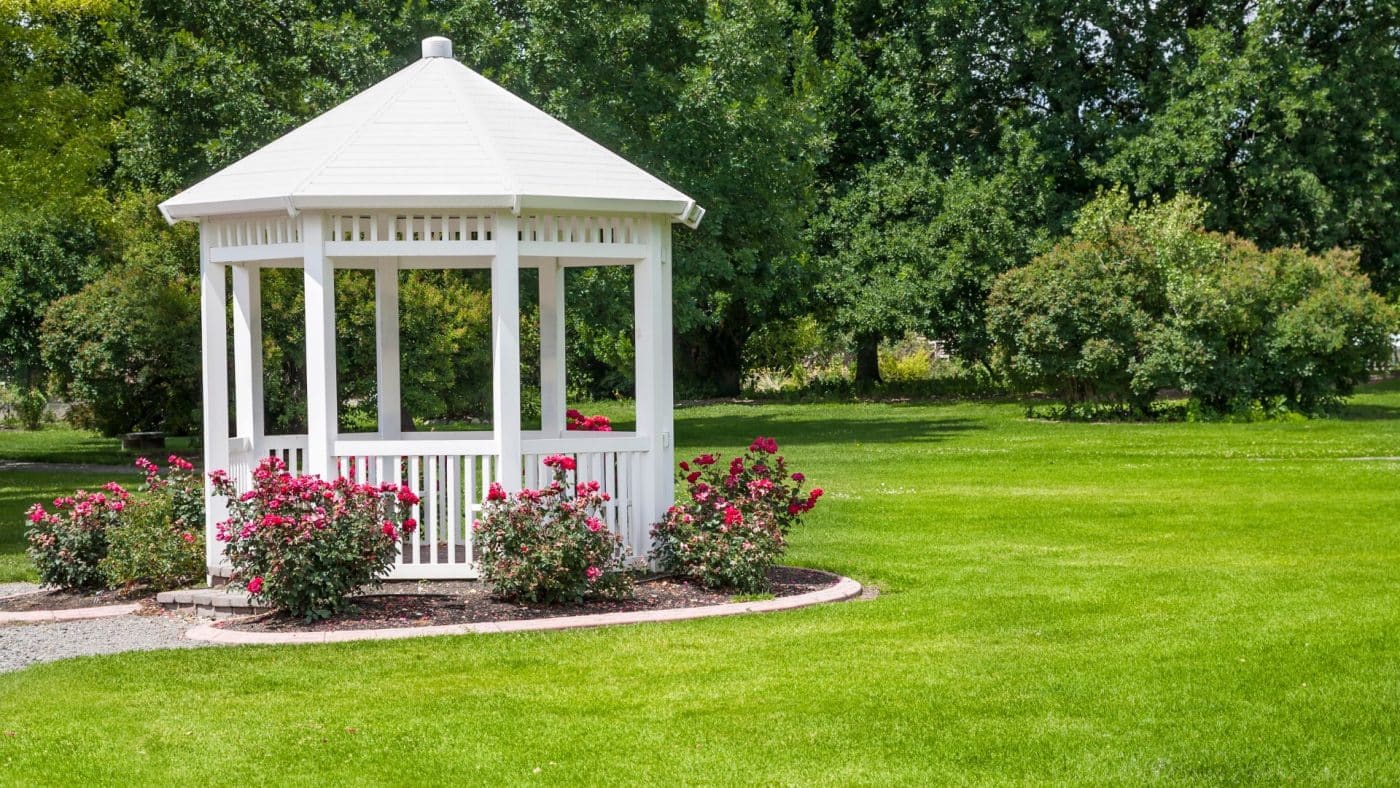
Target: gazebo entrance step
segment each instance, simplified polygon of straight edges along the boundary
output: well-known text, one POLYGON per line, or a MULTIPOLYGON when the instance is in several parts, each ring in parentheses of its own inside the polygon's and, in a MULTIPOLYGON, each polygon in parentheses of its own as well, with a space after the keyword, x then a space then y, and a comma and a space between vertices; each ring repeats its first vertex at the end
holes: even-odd
POLYGON ((155 597, 157 602, 163 609, 193 614, 201 617, 221 619, 263 612, 270 609, 267 605, 253 602, 245 591, 219 588, 200 588, 162 592, 155 597))

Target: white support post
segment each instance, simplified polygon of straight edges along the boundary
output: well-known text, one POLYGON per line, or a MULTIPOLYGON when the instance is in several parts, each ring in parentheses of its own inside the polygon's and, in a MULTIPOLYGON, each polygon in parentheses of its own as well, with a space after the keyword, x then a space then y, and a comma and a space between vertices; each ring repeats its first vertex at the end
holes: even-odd
POLYGON ((520 421, 519 242, 516 217, 507 210, 495 214, 493 236, 497 250, 492 263, 491 290, 493 322, 493 432, 499 455, 496 478, 507 491, 518 491, 522 485, 522 467, 520 421))
MULTIPOLYGON (((400 339, 399 312, 399 274, 397 258, 381 258, 376 262, 375 275, 376 358, 377 422, 379 438, 387 440, 399 439, 401 434, 400 339)), ((387 457, 382 459, 379 475, 381 481, 398 481, 397 459, 387 457)))
POLYGON ((645 556, 650 550, 650 529, 674 501, 673 390, 672 371, 670 226, 666 218, 654 218, 649 236, 647 257, 635 266, 634 295, 637 431, 647 442, 647 454, 642 466, 641 497, 629 541, 636 556, 645 556))
POLYGON ((236 435, 249 440, 255 457, 259 455, 263 442, 264 432, 263 353, 261 318, 260 269, 251 264, 231 265, 233 288, 236 435))
MULTIPOLYGON (((229 413, 227 367, 227 292, 224 267, 209 261, 210 233, 207 225, 201 223, 200 241, 201 271, 201 316, 204 467, 205 471, 227 470, 229 465, 229 413)), ((226 502, 212 495, 212 487, 206 474, 205 488, 206 492, 206 565, 211 578, 219 569, 222 558, 221 542, 216 539, 216 524, 227 517, 226 502)))
POLYGON ((334 268, 324 249, 323 215, 317 212, 302 213, 302 235, 304 264, 308 450, 306 458, 306 472, 328 478, 335 476, 334 447, 338 429, 338 404, 336 386, 334 268))
POLYGON ((546 436, 563 437, 565 432, 566 388, 565 327, 565 270, 555 257, 541 263, 539 269, 540 350, 541 430, 546 436))

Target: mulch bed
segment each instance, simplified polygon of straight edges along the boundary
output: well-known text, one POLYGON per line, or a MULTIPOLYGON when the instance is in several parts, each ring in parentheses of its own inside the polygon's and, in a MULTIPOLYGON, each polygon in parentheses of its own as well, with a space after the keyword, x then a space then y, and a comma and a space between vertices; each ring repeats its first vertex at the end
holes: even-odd
POLYGON ((41 610, 63 610, 133 603, 153 599, 153 595, 144 591, 131 593, 106 590, 91 592, 45 589, 36 592, 0 599, 0 612, 21 612, 41 610))
MULTIPOLYGON (((734 601, 732 595, 706 589, 689 580, 671 577, 659 577, 638 582, 634 599, 615 601, 599 600, 567 605, 547 605, 506 602, 492 598, 487 584, 474 581, 429 581, 406 584, 387 584, 378 592, 355 597, 353 610, 325 620, 309 623, 279 612, 267 613, 219 622, 216 626, 228 629, 255 632, 322 632, 506 621, 593 614, 671 609, 723 604, 734 601)), ((774 598, 807 593, 837 584, 839 577, 823 571, 791 567, 774 567, 768 575, 774 598)))

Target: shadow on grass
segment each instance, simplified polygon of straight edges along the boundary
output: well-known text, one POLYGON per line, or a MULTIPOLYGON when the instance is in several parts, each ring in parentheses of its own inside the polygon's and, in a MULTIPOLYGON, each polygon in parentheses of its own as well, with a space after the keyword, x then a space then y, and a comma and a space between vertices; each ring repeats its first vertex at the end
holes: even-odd
POLYGON ((1382 404, 1362 403, 1350 403, 1344 407, 1340 414, 1340 418, 1345 421, 1377 421, 1400 420, 1400 406, 1382 404))
POLYGON ((762 413, 678 418, 677 431, 681 443, 700 443, 707 446, 746 445, 757 435, 772 436, 782 445, 806 446, 838 443, 917 443, 941 441, 963 432, 986 429, 986 425, 979 421, 961 418, 931 418, 925 413, 902 413, 896 418, 832 418, 829 413, 806 416, 801 408, 795 407, 781 414, 762 413))

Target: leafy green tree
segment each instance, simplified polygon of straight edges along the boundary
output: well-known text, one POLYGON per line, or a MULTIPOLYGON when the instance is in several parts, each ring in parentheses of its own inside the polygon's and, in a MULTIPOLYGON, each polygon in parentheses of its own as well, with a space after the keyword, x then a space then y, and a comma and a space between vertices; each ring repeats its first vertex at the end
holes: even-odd
MULTIPOLYGON (((767 320, 801 313, 805 305, 792 286, 806 277, 800 228, 812 203, 814 171, 826 143, 816 105, 816 71, 807 18, 794 5, 778 0, 699 4, 674 0, 565 2, 542 0, 508 3, 474 0, 449 7, 440 17, 444 32, 458 42, 458 58, 691 195, 709 210, 699 230, 675 232, 675 319, 681 384, 713 391, 738 392, 744 341, 767 320)), ((630 378, 618 341, 630 320, 605 323, 616 312, 575 299, 570 306, 605 326, 590 333, 599 343, 594 355, 619 374, 630 378)))
POLYGON ((880 343, 914 332, 946 340, 951 349, 969 359, 984 360, 990 348, 984 313, 987 291, 997 274, 1027 261, 1040 242, 1035 226, 1017 220, 1017 180, 1005 173, 982 179, 960 169, 943 178, 926 162, 890 160, 861 171, 847 192, 826 202, 825 210, 812 221, 814 247, 824 251, 818 259, 822 277, 816 293, 831 314, 830 328, 853 339, 857 352, 856 381, 867 382, 879 379, 878 350, 880 343))
POLYGON ((108 163, 113 116, 120 105, 121 94, 111 76, 114 58, 102 31, 114 11, 110 3, 68 0, 0 0, 0 127, 0 212, 55 212, 70 216, 89 213, 100 205, 101 178, 108 163))
POLYGON ((38 212, 25 214, 0 214, 0 375, 30 387, 42 385, 45 373, 40 350, 40 328, 46 308, 53 300, 78 290, 88 278, 100 272, 104 266, 100 238, 95 225, 78 217, 38 212))

